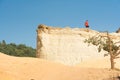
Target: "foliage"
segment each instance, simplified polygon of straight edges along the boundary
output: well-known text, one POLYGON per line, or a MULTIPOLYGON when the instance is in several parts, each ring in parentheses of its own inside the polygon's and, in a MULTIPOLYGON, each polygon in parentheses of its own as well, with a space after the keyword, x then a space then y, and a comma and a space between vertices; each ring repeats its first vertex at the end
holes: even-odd
POLYGON ((10 55, 14 56, 25 57, 35 57, 35 54, 36 50, 31 47, 26 46, 25 44, 21 44, 17 45, 14 43, 6 44, 5 40, 4 39, 1 43, 0 41, 0 52, 10 55))
POLYGON ((111 46, 111 50, 113 54, 117 51, 118 51, 120 46, 115 45, 115 44, 111 39, 110 44, 108 38, 98 35, 96 36, 91 37, 87 39, 86 38, 84 42, 87 43, 92 44, 96 46, 98 46, 98 51, 99 53, 102 49, 108 52, 109 55, 109 50, 110 52, 109 47, 110 46, 111 46))
POLYGON ((109 36, 108 31, 106 36, 98 35, 97 35, 85 40, 85 42, 88 42, 86 43, 92 44, 98 46, 98 51, 99 53, 102 49, 108 52, 109 53, 105 54, 104 56, 108 56, 106 55, 109 54, 110 55, 111 69, 115 69, 114 63, 115 65, 114 59, 120 58, 118 56, 120 53, 120 45, 118 46, 117 47, 116 43, 114 43, 110 37, 110 34, 109 36))

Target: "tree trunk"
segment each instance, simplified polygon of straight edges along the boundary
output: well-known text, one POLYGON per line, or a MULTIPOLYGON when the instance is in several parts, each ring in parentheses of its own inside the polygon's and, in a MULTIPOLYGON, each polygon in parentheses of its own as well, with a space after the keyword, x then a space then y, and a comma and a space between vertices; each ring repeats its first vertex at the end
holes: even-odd
POLYGON ((107 37, 109 41, 109 49, 110 59, 111 65, 111 69, 115 69, 114 60, 115 59, 113 53, 112 52, 111 39, 109 36, 109 33, 107 31, 107 37))
POLYGON ((115 59, 111 56, 110 56, 111 68, 111 69, 115 69, 114 60, 115 59))

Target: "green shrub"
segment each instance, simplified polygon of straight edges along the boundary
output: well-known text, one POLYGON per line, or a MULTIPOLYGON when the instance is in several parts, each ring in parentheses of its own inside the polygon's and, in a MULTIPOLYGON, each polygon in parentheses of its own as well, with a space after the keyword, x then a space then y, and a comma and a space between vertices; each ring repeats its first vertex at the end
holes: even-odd
POLYGON ((0 41, 0 52, 10 55, 14 56, 25 57, 35 57, 36 55, 36 50, 31 47, 24 45, 26 44, 21 44, 17 45, 14 43, 6 44, 5 40, 4 39, 1 43, 0 41))

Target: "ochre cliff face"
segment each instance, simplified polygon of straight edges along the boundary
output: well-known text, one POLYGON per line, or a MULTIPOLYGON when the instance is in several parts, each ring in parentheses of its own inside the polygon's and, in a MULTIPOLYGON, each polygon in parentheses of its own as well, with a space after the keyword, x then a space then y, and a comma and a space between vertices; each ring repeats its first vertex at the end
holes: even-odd
POLYGON ((99 33, 99 32, 88 29, 84 29, 83 27, 83 29, 75 28, 74 29, 68 28, 54 28, 43 25, 39 25, 37 31, 37 51, 36 55, 39 59, 40 58, 53 61, 55 62, 59 62, 67 65, 74 65, 80 63, 80 62, 88 60, 92 58, 99 58, 103 57, 103 56, 105 52, 106 51, 103 51, 99 53, 98 52, 97 47, 92 45, 90 46, 89 47, 87 43, 84 43, 84 40, 89 37, 92 36, 93 36, 99 33))

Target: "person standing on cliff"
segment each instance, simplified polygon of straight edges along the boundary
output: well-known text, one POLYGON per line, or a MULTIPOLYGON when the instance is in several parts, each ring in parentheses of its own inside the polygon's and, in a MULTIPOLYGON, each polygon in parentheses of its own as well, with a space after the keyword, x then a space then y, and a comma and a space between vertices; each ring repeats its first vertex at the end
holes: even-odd
POLYGON ((85 25, 86 28, 89 28, 89 25, 88 20, 86 20, 84 25, 85 25))

